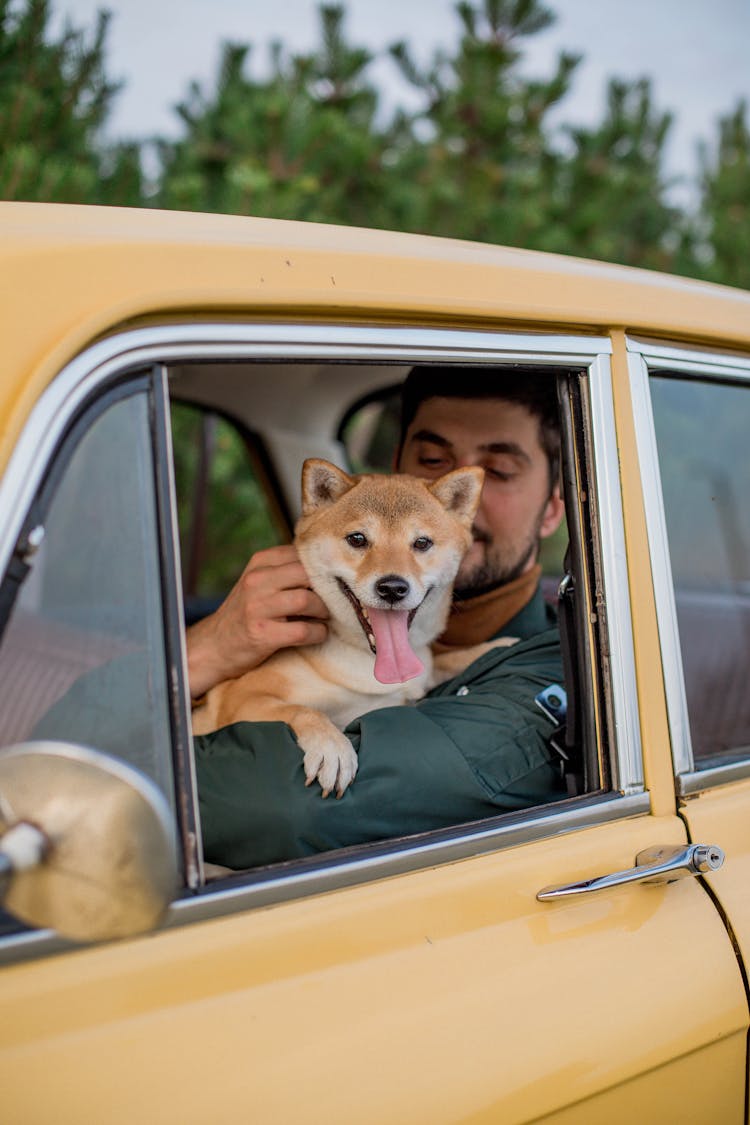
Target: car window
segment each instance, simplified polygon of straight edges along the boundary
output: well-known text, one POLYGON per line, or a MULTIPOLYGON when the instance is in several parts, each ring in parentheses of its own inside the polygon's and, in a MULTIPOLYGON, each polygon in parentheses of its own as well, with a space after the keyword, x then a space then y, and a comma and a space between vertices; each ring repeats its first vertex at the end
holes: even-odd
POLYGON ((692 745, 697 766, 715 765, 720 758, 746 755, 750 746, 750 695, 747 684, 750 661, 750 460, 747 455, 747 422, 750 388, 745 384, 694 379, 660 374, 652 376, 650 382, 692 745))
MULTIPOLYGON (((579 552, 575 562, 566 564, 580 575, 575 597, 568 596, 568 629, 570 681, 557 669, 549 682, 543 682, 546 673, 539 673, 539 689, 566 684, 571 705, 576 698, 576 722, 561 730, 562 707, 546 709, 547 699, 537 701, 534 716, 539 712, 545 740, 545 769, 551 764, 559 778, 555 798, 608 789, 606 737, 602 707, 596 708, 592 699, 601 691, 595 658, 577 656, 577 636, 589 636, 589 625, 581 631, 578 618, 589 621, 587 590, 598 563, 587 559, 585 568, 579 552)), ((181 406, 178 396, 183 380, 189 394, 202 403, 212 396, 228 407, 231 399, 246 425, 252 419, 262 441, 284 420, 274 411, 268 381, 256 375, 256 365, 234 365, 224 384, 217 379, 217 368, 192 364, 187 372, 171 372, 174 454, 184 574, 189 573, 190 529, 197 507, 194 497, 212 485, 199 483, 201 475, 208 481, 207 454, 199 454, 209 416, 194 407, 181 406)), ((346 368, 347 382, 339 381, 340 394, 331 397, 327 415, 323 407, 286 420, 285 435, 298 438, 288 446, 296 454, 298 446, 316 455, 325 442, 343 445, 347 463, 354 471, 390 472, 398 436, 400 386, 385 382, 391 372, 383 372, 383 389, 372 393, 373 371, 364 363, 359 370, 352 363, 346 368), (356 394, 358 380, 366 393, 356 394)), ((225 580, 233 581, 253 551, 266 544, 274 506, 261 507, 266 482, 244 450, 235 444, 231 462, 230 487, 224 492, 225 477, 220 476, 221 494, 216 496, 219 521, 211 531, 204 517, 204 530, 197 538, 210 540, 210 549, 222 556, 227 537, 239 544, 234 573, 225 573, 225 580), (246 521, 247 531, 238 536, 234 535, 236 520, 246 521), (237 512, 240 506, 234 497, 244 497, 245 510, 237 512), (259 531, 252 531, 255 517, 259 531)), ((196 728, 203 741, 198 743, 197 774, 206 856, 210 864, 226 864, 225 851, 214 852, 214 812, 227 770, 210 748, 231 735, 215 735, 209 725, 196 728)), ((563 527, 546 556, 544 591, 547 606, 541 605, 538 630, 543 631, 554 620, 569 531, 563 527)), ((294 387, 302 401, 306 391, 294 364, 277 363, 272 373, 272 389, 281 401, 295 401, 294 387), (279 388, 289 388, 285 397, 279 388)), ((232 856, 230 866, 245 868, 254 866, 253 856, 260 855, 263 863, 272 862, 282 853, 275 824, 268 825, 269 846, 260 843, 232 856)), ((586 389, 577 371, 560 374, 569 388, 566 398, 578 400, 586 389)), ((245 731, 242 737, 255 747, 255 760, 264 761, 266 731, 245 731)), ((579 466, 568 474, 580 481, 589 471, 590 458, 580 436, 579 466)), ((209 587, 194 587, 186 580, 188 623, 192 597, 216 592, 209 587)), ((265 816, 273 801, 265 801, 266 813, 248 815, 253 825, 266 824, 265 816)), ((325 367, 316 370, 317 389, 324 385, 325 367)), ((293 768, 300 750, 295 745, 289 754, 289 766, 293 768)), ((570 420, 568 426, 577 433, 583 433, 583 423, 570 420)), ((334 365, 327 372, 332 380, 339 376, 334 365)), ((255 827, 248 839, 263 836, 255 827)), ((354 828, 347 838, 359 842, 354 828)), ((232 724, 224 717, 219 729, 232 724)), ((384 830, 377 824, 372 838, 384 830)), ((250 782, 246 792, 257 791, 250 782)), ((560 691, 549 696, 559 701, 560 691)), ((496 806, 487 804, 489 816, 496 806)), ((299 477, 292 486, 299 491, 299 477)), ((584 529, 576 528, 580 540, 584 529)), ((540 804, 552 798, 541 796, 540 804)), ((388 836, 402 834, 393 829, 388 836)))
POLYGON ((233 585, 253 552, 289 540, 284 516, 269 484, 260 443, 220 414, 174 400, 171 405, 172 435, 183 585, 188 623, 210 610, 233 585))
MULTIPOLYGON (((80 419, 62 446, 33 514, 44 534, 15 600, 0 645, 0 745, 8 745, 39 737, 82 742, 123 758, 144 771, 172 798, 171 747, 154 480, 155 473, 150 434, 148 393, 142 380, 139 393, 118 393, 115 400, 80 419)), ((2 592, 8 601, 9 577, 2 592)))

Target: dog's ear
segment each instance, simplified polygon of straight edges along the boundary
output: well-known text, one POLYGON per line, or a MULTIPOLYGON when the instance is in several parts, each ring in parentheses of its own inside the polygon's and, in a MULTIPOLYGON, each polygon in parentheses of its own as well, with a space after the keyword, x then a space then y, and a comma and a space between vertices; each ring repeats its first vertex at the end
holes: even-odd
POLYGON ((428 485, 429 489, 440 503, 466 525, 470 525, 478 508, 484 477, 484 470, 476 465, 451 471, 428 485))
POLYGON ((346 473, 333 464, 325 460, 310 457, 304 463, 302 471, 302 514, 307 515, 318 509, 332 504, 353 487, 356 481, 346 473))

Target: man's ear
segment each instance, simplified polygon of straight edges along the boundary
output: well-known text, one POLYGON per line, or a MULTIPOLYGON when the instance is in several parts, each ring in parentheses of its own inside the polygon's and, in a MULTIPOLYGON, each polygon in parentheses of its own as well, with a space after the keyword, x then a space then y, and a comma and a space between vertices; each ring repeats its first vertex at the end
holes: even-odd
POLYGON ((308 515, 318 509, 332 504, 357 483, 353 478, 333 464, 325 460, 310 457, 304 462, 302 472, 302 515, 308 515))
POLYGON ((477 465, 453 470, 426 486, 445 508, 465 524, 470 527, 479 504, 484 477, 484 470, 477 465))
POLYGON ((547 503, 543 513, 539 531, 540 538, 545 539, 552 535, 559 527, 565 515, 565 504, 560 492, 559 486, 556 485, 547 503))

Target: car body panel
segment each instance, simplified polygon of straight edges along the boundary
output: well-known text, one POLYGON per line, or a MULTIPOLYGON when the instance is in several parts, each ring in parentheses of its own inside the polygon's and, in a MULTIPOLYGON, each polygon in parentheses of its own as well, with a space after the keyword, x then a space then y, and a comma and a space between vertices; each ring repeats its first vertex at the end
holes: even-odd
POLYGON ((721 1107, 720 1121, 741 1121, 744 1091, 741 1072, 702 1066, 703 1050, 735 1059, 748 1021, 739 972, 720 920, 695 879, 661 887, 633 886, 553 905, 536 902, 535 893, 545 882, 614 868, 652 842, 679 841, 679 821, 646 817, 584 831, 557 841, 553 855, 546 841, 305 901, 166 931, 158 935, 3 970, 5 1022, 0 1032, 5 1119, 10 1124, 43 1120, 128 1122, 150 1114, 165 1122, 238 1119, 299 1122, 404 1120, 431 1123, 465 1120, 527 1121, 593 1097, 624 1122, 626 1109, 648 1114, 652 1097, 663 1104, 683 1091, 687 1102, 721 1107), (695 949, 711 947, 710 972, 693 974, 695 949), (612 952, 620 943, 628 950, 628 973, 613 972, 612 952), (655 998, 642 1035, 644 992, 655 998), (673 1061, 689 1058, 689 1088, 673 1061), (87 1081, 70 1083, 85 1057, 87 1081))
MULTIPOLYGON (((416 236, 219 216, 0 204, 0 275, 13 281, 3 299, 4 367, 0 385, 0 464, 37 437, 24 427, 43 392, 74 357, 84 368, 100 340, 137 325, 169 326, 172 322, 295 325, 446 326, 473 330, 608 336, 612 343, 612 397, 617 451, 594 450, 598 472, 612 474, 605 499, 622 496, 625 535, 621 563, 629 593, 637 714, 645 786, 634 784, 635 805, 615 792, 584 799, 580 818, 529 824, 527 837, 464 843, 463 858, 436 850, 383 877, 338 855, 326 857, 334 876, 324 893, 306 883, 308 867, 285 902, 283 877, 274 902, 231 880, 182 896, 164 929, 135 940, 75 950, 46 947, 42 938, 10 939, 17 961, 1 968, 5 1016, 0 1031, 0 1076, 4 1122, 173 1121, 415 1122, 498 1121, 743 1121, 746 1110, 748 904, 746 815, 750 782, 727 785, 677 804, 652 569, 624 330, 729 349, 750 346, 750 294, 614 266, 416 236), (630 869, 645 848, 684 844, 689 840, 722 846, 729 856, 724 871, 659 886, 635 884, 549 903, 536 900, 541 888, 630 869)), ((24 512, 1 513, 14 530, 24 512)))
POLYGON ((693 840, 715 839, 731 858, 711 881, 711 889, 727 918, 745 967, 750 966, 750 818, 747 811, 750 798, 750 779, 744 778, 729 784, 719 785, 684 799, 682 803, 681 815, 693 840))

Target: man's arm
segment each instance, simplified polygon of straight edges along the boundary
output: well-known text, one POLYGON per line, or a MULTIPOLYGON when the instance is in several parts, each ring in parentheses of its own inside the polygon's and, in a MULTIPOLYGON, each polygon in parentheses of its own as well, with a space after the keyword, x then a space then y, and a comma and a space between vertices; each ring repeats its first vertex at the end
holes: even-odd
POLYGON ((370 711, 350 725, 346 731, 359 755, 359 770, 356 780, 340 800, 322 798, 317 790, 306 788, 300 749, 290 729, 282 723, 239 723, 194 740, 205 855, 208 861, 236 868, 251 867, 315 854, 326 850, 451 826, 566 797, 558 764, 548 742, 552 724, 533 702, 540 689, 563 678, 557 630, 551 630, 516 645, 488 653, 461 676, 442 686, 416 706, 370 711))
POLYGON ((283 545, 257 552, 253 555, 240 578, 217 611, 194 625, 187 632, 188 675, 191 695, 195 700, 223 680, 234 678, 260 664, 280 648, 320 643, 326 638, 328 610, 311 588, 305 571, 293 545, 283 545))

